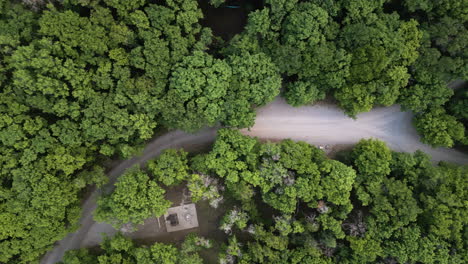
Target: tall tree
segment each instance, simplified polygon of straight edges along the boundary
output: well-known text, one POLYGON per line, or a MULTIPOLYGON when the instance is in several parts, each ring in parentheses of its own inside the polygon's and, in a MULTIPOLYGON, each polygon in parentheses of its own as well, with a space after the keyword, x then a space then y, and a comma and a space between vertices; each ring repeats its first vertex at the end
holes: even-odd
POLYGON ((149 171, 153 176, 156 181, 161 182, 167 186, 176 185, 180 184, 183 181, 188 179, 189 175, 189 170, 187 157, 188 153, 183 150, 168 149, 155 159, 148 162, 147 166, 149 171))
POLYGON ((106 222, 112 224, 115 228, 119 228, 124 224, 130 223, 134 226, 143 223, 145 219, 152 217, 158 217, 164 214, 170 206, 170 202, 164 199, 164 191, 155 181, 150 179, 146 173, 135 167, 130 169, 121 176, 115 185, 115 189, 112 193, 104 195, 97 202, 98 206, 94 216, 97 221, 106 222))
POLYGON ((194 54, 183 59, 181 63, 176 66, 170 78, 169 90, 163 99, 164 108, 161 109, 164 123, 167 127, 174 128, 181 128, 188 131, 195 131, 206 125, 214 126, 220 118, 225 100, 226 95, 232 73, 231 67, 225 62, 200 51, 196 51, 194 54))
POLYGON ((455 117, 448 115, 444 109, 439 107, 431 110, 430 111, 419 116, 415 116, 414 123, 418 132, 422 135, 421 141, 425 143, 429 144, 435 147, 442 146, 448 147, 452 147, 456 141, 460 141, 464 139, 465 130, 463 124, 457 121, 455 117))

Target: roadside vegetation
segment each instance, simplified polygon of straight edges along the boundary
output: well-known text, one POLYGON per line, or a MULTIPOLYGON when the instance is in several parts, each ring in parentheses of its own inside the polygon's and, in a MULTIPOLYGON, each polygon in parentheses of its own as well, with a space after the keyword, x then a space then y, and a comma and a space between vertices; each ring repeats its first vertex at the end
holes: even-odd
MULTIPOLYGON (((255 120, 255 108, 270 103, 284 88, 282 94, 292 106, 301 106, 330 96, 352 117, 375 106, 400 103, 403 109, 415 111, 415 124, 424 142, 436 146, 467 145, 468 100, 467 87, 454 91, 446 86, 449 81, 467 78, 467 60, 466 1, 375 1, 353 0, 329 1, 265 0, 262 8, 252 3, 245 30, 231 39, 223 39, 213 34, 211 29, 203 24, 204 15, 196 0, 135 1, 121 0, 0 1, 0 224, 0 263, 34 263, 58 241, 77 228, 81 199, 91 185, 102 186, 107 180, 102 164, 110 159, 127 158, 138 153, 145 142, 162 129, 179 129, 194 132, 203 127, 219 125, 231 128, 251 127, 255 120)), ((130 183, 150 182, 145 188, 131 191, 145 191, 148 197, 132 197, 124 190, 121 195, 111 194, 101 199, 100 219, 114 219, 116 225, 123 221, 138 221, 145 216, 168 206, 161 199, 163 192, 144 172, 134 171, 125 179, 130 183), (146 212, 123 214, 109 201, 120 200, 122 208, 127 208, 128 199, 144 202, 146 212)), ((149 166, 151 175, 166 185, 177 184, 183 181, 180 177, 170 180, 160 170, 178 163, 167 156, 166 165, 149 166)), ((218 173, 233 185, 240 176, 233 172, 226 174, 219 169, 218 173)), ((192 185, 200 187, 197 195, 202 199, 206 194, 194 175, 192 185)), ((205 165, 199 161, 200 169, 215 170, 215 164, 205 165)), ((223 1, 214 0, 210 2, 224 9, 223 1)), ((271 194, 266 199, 273 203, 279 198, 271 194)), ((290 212, 292 205, 284 204, 283 212, 290 212)), ((239 188, 250 188, 241 182, 239 188)), ((143 209, 135 205, 135 212, 143 209)))
MULTIPOLYGON (((466 263, 467 257, 465 233, 468 222, 468 211, 466 206, 468 167, 454 165, 442 162, 437 165, 431 164, 429 156, 419 151, 413 154, 393 152, 383 142, 371 139, 360 141, 352 150, 341 153, 338 160, 328 159, 323 151, 306 143, 287 140, 275 143, 261 141, 241 134, 234 130, 221 129, 211 150, 204 154, 189 155, 181 150, 167 150, 164 154, 148 163, 147 170, 152 182, 129 182, 126 177, 141 173, 133 168, 120 178, 112 197, 120 196, 120 190, 127 190, 126 206, 122 207, 119 198, 105 204, 98 202, 98 211, 110 209, 106 222, 115 224, 115 218, 121 221, 116 226, 141 224, 144 219, 162 215, 165 209, 160 200, 155 203, 159 209, 150 211, 151 205, 131 197, 147 198, 147 189, 157 184, 164 187, 164 182, 186 185, 194 202, 207 199, 215 209, 226 212, 216 225, 226 234, 223 240, 212 238, 210 233, 199 234, 207 238, 196 238, 193 234, 188 236, 189 241, 200 239, 211 245, 218 245, 218 263, 425 263, 466 263), (139 219, 129 219, 126 215, 132 215, 139 219)), ((125 256, 129 263, 146 263, 142 259, 165 263, 186 263, 183 259, 188 241, 184 242, 176 247, 157 243, 153 245, 120 247, 117 251, 110 250, 106 239, 98 261, 86 263, 125 263, 121 261, 104 262, 100 260, 114 255, 125 256), (163 262, 156 257, 164 253, 166 258, 163 262)), ((95 254, 84 249, 67 253, 63 264, 81 263, 73 260, 86 257, 96 259, 95 254)), ((133 245, 129 240, 117 235, 116 240, 133 245)))
POLYGON ((197 236, 193 234, 187 236, 184 242, 181 244, 180 249, 168 244, 156 243, 149 247, 143 246, 138 246, 129 239, 120 234, 110 238, 105 238, 103 242, 100 246, 100 252, 98 253, 83 249, 71 251, 67 252, 63 259, 62 264, 116 264, 121 263, 129 264, 133 263, 138 264, 154 263, 175 264, 202 264, 203 260, 198 253, 200 250, 212 247, 212 241, 197 236))
MULTIPOLYGON (((451 147, 456 143, 466 144, 465 128, 466 120, 460 112, 466 113, 468 106, 465 101, 454 98, 458 103, 458 111, 453 111, 450 100, 455 92, 446 85, 451 81, 468 78, 468 55, 466 49, 468 44, 467 17, 465 11, 468 7, 466 1, 379 0, 375 1, 356 0, 346 1, 325 1, 271 0, 266 2, 265 8, 250 13, 245 31, 233 38, 229 46, 230 50, 267 53, 274 61, 284 78, 285 88, 284 95, 290 105, 297 106, 314 103, 329 96, 335 99, 340 107, 351 117, 356 117, 357 113, 369 111, 376 106, 388 106, 401 103, 402 110, 415 112, 415 124, 424 142, 433 146, 444 146, 451 147)), ((461 96, 466 96, 466 85, 461 96)))

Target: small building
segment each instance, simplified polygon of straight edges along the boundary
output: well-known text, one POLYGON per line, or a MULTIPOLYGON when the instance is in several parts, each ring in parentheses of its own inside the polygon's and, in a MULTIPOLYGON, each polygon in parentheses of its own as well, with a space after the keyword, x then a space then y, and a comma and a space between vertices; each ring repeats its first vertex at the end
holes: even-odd
POLYGON ((199 227, 195 203, 194 203, 184 205, 175 207, 170 207, 164 216, 167 232, 173 232, 199 227))

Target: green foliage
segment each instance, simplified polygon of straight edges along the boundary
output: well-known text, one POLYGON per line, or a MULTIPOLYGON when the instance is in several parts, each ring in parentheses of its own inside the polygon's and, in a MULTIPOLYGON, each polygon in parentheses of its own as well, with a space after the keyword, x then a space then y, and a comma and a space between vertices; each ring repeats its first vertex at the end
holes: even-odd
POLYGON ((201 200, 205 200, 209 201, 209 205, 214 208, 218 208, 219 204, 223 201, 223 197, 224 185, 220 184, 218 179, 204 174, 192 174, 187 181, 187 186, 190 193, 190 197, 193 202, 197 202, 201 200))
MULTIPOLYGON (((465 1, 402 1, 400 8, 406 16, 417 19, 424 34, 419 49, 420 55, 412 67, 412 81, 409 87, 402 95, 400 99, 405 109, 410 109, 416 112, 423 112, 416 122, 420 128, 418 130, 425 142, 435 146, 452 146, 454 141, 460 140, 461 132, 460 125, 451 117, 438 108, 443 106, 450 114, 452 103, 445 104, 453 94, 452 90, 446 86, 448 81, 460 79, 465 80, 468 75, 466 46, 468 42, 466 22, 468 18, 462 11, 467 6, 465 1), (432 119, 433 125, 424 124, 428 119, 432 119), (453 129, 444 128, 449 122, 453 129)), ((461 142, 467 144, 466 138, 461 142)), ((454 113, 455 118, 461 118, 454 113)))
POLYGON ((355 21, 350 13, 350 23, 345 26, 340 33, 342 47, 352 54, 352 59, 350 67, 350 75, 347 79, 347 89, 336 91, 335 96, 347 113, 354 117, 358 112, 369 111, 374 104, 390 106, 395 103, 402 88, 406 86, 410 76, 407 72, 407 67, 416 60, 421 34, 418 29, 416 21, 402 22, 396 14, 385 14, 375 11, 363 21, 355 21))
MULTIPOLYGON (((371 1, 357 0, 333 1, 266 0, 264 8, 250 13, 245 31, 226 43, 219 41, 209 29, 201 26, 202 12, 195 0, 142 1, 106 0, 66 0, 59 4, 49 4, 37 13, 21 6, 18 1, 0 1, 0 218, 4 224, 0 231, 0 263, 28 263, 36 261, 56 241, 75 229, 80 214, 79 206, 83 188, 91 184, 102 185, 105 181, 103 169, 96 165, 109 157, 129 157, 135 154, 162 124, 168 127, 194 131, 208 125, 219 124, 235 128, 252 126, 255 118, 254 107, 265 105, 278 94, 284 77, 284 96, 291 105, 298 106, 318 101, 331 94, 349 115, 354 116, 375 106, 398 103, 417 114, 416 126, 424 141, 434 146, 451 146, 457 143, 468 144, 463 125, 467 128, 466 88, 453 91, 445 86, 447 81, 467 78, 467 21, 465 1, 371 1)), ((327 263, 329 259, 320 255, 336 242, 338 251, 343 232, 339 226, 353 208, 349 198, 351 184, 362 206, 372 207, 366 220, 370 231, 366 241, 353 242, 356 249, 364 245, 375 246, 376 252, 349 253, 354 260, 385 261, 436 263, 464 263, 453 248, 460 248, 463 240, 454 233, 465 233, 458 223, 463 216, 461 206, 454 203, 444 204, 445 190, 421 185, 443 176, 456 173, 449 169, 432 170, 424 157, 395 155, 379 143, 358 146, 350 159, 358 175, 341 163, 328 161, 320 151, 305 144, 287 141, 277 144, 264 145, 231 131, 223 131, 212 152, 193 159, 190 173, 185 153, 167 153, 151 163, 156 178, 169 186, 187 179, 194 198, 220 202, 222 184, 205 184, 207 177, 222 177, 230 196, 241 202, 248 214, 259 215, 255 201, 263 201, 282 214, 291 214, 299 209, 309 215, 298 215, 290 222, 318 233, 298 239, 318 246, 290 248, 293 255, 278 253, 289 241, 280 241, 279 230, 265 230, 272 242, 255 241, 250 252, 238 260, 246 262, 292 263, 296 262, 327 263), (389 241, 370 235, 385 224, 391 226, 383 233, 389 241), (407 211, 401 208, 404 198, 417 216, 407 211), (432 227, 438 220, 441 224, 439 229, 432 227), (387 233, 398 228, 391 237, 387 233)), ((137 197, 165 208, 161 190, 153 181, 140 174, 126 183, 136 187, 142 182, 150 184, 134 192, 154 193, 154 201, 145 196, 137 197)), ((122 194, 121 200, 111 205, 112 194, 106 198, 106 216, 112 218, 118 207, 135 201, 122 194)), ((133 204, 131 215, 117 212, 122 219, 142 218, 145 211, 133 204)), ((124 254, 98 260, 114 263, 127 260, 124 254)), ((446 176, 450 182, 460 176, 446 176)), ((80 255, 88 262, 97 261, 80 255)), ((451 190, 455 187, 438 184, 451 190)), ((284 235, 289 229, 282 225, 284 235)), ((191 262, 189 257, 179 261, 191 262)))
POLYGON ((191 56, 184 58, 181 63, 176 66, 170 78, 169 90, 163 99, 165 108, 161 109, 165 125, 172 128, 178 127, 188 131, 195 131, 206 125, 214 126, 221 116, 227 90, 232 73, 230 66, 225 62, 202 52, 198 51, 191 56))
POLYGON ((210 4, 214 6, 215 7, 219 7, 226 2, 224 1, 226 0, 210 0, 210 4))
POLYGON ((144 5, 146 1, 144 0, 129 1, 121 0, 104 0, 104 3, 111 7, 116 8, 120 15, 124 15, 130 11, 138 8, 144 5))
POLYGON ((224 252, 220 253, 218 258, 221 264, 222 263, 226 263, 233 262, 237 257, 241 257, 242 256, 241 247, 240 249, 241 243, 239 243, 236 237, 237 236, 233 236, 229 238, 228 243, 227 245, 223 245, 224 249, 224 252))
MULTIPOLYGON (((188 171, 194 173, 188 180, 188 186, 195 200, 204 199, 218 199, 224 182, 230 206, 219 223, 219 228, 228 235, 218 257, 221 263, 232 261, 243 263, 383 263, 390 261, 401 263, 464 263, 466 242, 465 234, 468 217, 466 203, 467 167, 443 163, 434 166, 428 156, 419 151, 413 154, 392 152, 383 142, 373 139, 361 140, 346 159, 350 166, 335 160, 328 159, 322 151, 305 143, 286 140, 276 143, 261 143, 234 130, 221 129, 212 150, 208 153, 195 156, 191 161, 188 171)), ((129 251, 132 246, 123 240, 114 242, 110 247, 120 250, 118 254, 102 255, 99 260, 118 263, 123 260, 133 263, 132 256, 137 256, 137 261, 149 259, 162 262, 164 258, 172 263, 202 263, 202 259, 194 252, 212 246, 210 241, 191 235, 183 242, 180 252, 167 245, 157 244, 151 254, 141 249, 129 251), (129 255, 123 252, 138 252, 139 255, 129 255)), ((179 168, 180 155, 174 149, 164 154, 179 161, 164 163, 168 170, 179 168)), ((75 255, 94 263, 85 250, 80 250, 75 255)), ((73 260, 68 254, 66 259, 73 260)))
POLYGON ((458 119, 463 120, 468 120, 468 87, 464 86, 466 87, 460 88, 456 91, 455 95, 450 102, 449 107, 448 105, 449 110, 452 114, 454 116, 458 119))
POLYGON ((408 87, 402 91, 401 95, 399 100, 402 105, 402 110, 411 110, 417 113, 427 111, 430 109, 443 105, 448 101, 453 94, 453 90, 449 89, 445 83, 438 78, 436 78, 427 73, 421 72, 417 74, 418 83, 408 87))
MULTIPOLYGON (((223 218, 220 228, 231 235, 234 226, 250 234, 245 239, 248 243, 240 243, 236 236, 230 236, 219 257, 221 261, 235 259, 240 263, 320 263, 373 263, 389 260, 418 263, 463 263, 462 248, 466 247, 463 233, 467 220, 465 200, 466 178, 467 168, 448 164, 432 165, 428 156, 420 152, 414 154, 392 153, 384 143, 373 139, 360 141, 347 159, 356 171, 342 163, 327 159, 321 151, 305 143, 286 140, 280 143, 260 143, 233 130, 221 129, 212 151, 207 154, 196 156, 191 163, 192 169, 202 172, 192 176, 188 184, 198 184, 201 192, 193 192, 201 197, 208 187, 204 182, 213 182, 206 177, 221 176, 227 181, 228 190, 234 198, 240 201, 242 207, 230 210, 223 218), (266 204, 281 212, 280 216, 272 215, 270 220, 266 214, 272 212, 263 210, 262 216, 250 214, 252 206, 248 201, 256 198, 252 191, 257 192, 266 204), (238 176, 236 181, 226 176, 232 172, 238 176), (351 194, 356 195, 352 201, 351 194)), ((200 244, 209 245, 205 240, 192 240, 196 242, 184 242, 181 252, 192 252, 192 248, 199 249, 200 244)), ((191 256, 193 262, 198 263, 199 258, 191 256)))
POLYGON ((234 208, 226 213, 223 217, 220 223, 220 230, 224 231, 226 233, 231 233, 234 226, 241 230, 245 228, 249 219, 249 217, 247 213, 243 211, 236 208, 234 208))
POLYGON ((349 237, 348 240, 350 244, 350 249, 354 252, 351 258, 355 262, 371 263, 375 261, 378 256, 382 255, 382 249, 380 245, 380 241, 375 241, 377 240, 363 238, 353 237, 349 237))
POLYGON ((426 113, 422 114, 419 116, 415 117, 414 122, 416 128, 418 132, 422 134, 421 141, 435 147, 439 146, 452 147, 455 141, 460 141, 464 138, 465 130, 463 124, 457 121, 455 117, 447 114, 443 108, 435 108, 426 113))
POLYGON ((170 79, 169 90, 163 99, 163 103, 166 107, 161 111, 167 127, 181 128, 188 131, 195 131, 206 125, 214 125, 220 121, 227 126, 236 127, 253 127, 255 116, 252 106, 261 106, 271 101, 278 95, 281 84, 281 78, 276 67, 272 62, 269 57, 262 53, 254 54, 246 53, 231 55, 225 60, 216 59, 206 53, 199 51, 195 51, 193 56, 187 57, 175 68, 170 79))
POLYGON ((363 216, 363 211, 358 211, 358 217, 354 216, 347 220, 346 229, 349 234, 346 239, 350 244, 350 248, 342 249, 343 256, 354 261, 362 261, 368 263, 383 261, 387 259, 401 263, 463 263, 464 253, 458 249, 466 246, 463 236, 464 231, 466 207, 463 203, 465 194, 462 190, 466 189, 466 181, 460 182, 466 173, 466 168, 449 164, 442 163, 437 166, 432 165, 428 156, 419 151, 414 154, 402 153, 391 153, 390 157, 386 154, 382 157, 378 157, 375 153, 383 153, 388 151, 384 145, 377 148, 377 141, 360 141, 350 157, 358 171, 356 183, 356 195, 361 203, 357 208, 365 207, 364 211, 369 211, 363 216), (376 170, 369 166, 372 161, 383 166, 385 170, 376 170))
POLYGON ((114 191, 110 194, 104 195, 97 202, 98 206, 95 213, 95 220, 103 222, 107 222, 118 228, 127 223, 131 223, 133 225, 142 224, 144 220, 150 217, 158 217, 164 214, 170 206, 170 202, 164 199, 164 195, 165 191, 154 181, 150 179, 146 173, 137 168, 132 168, 119 178, 114 191))
POLYGON ((149 172, 151 173, 156 181, 161 182, 167 186, 177 185, 188 178, 189 174, 188 170, 189 170, 187 157, 188 153, 182 150, 168 149, 155 159, 148 162, 147 164, 149 172))
POLYGON ((119 233, 110 239, 106 237, 101 245, 101 249, 100 253, 95 253, 85 249, 67 251, 61 264, 95 263, 104 264, 130 264, 153 263, 175 264, 178 263, 190 263, 199 264, 203 263, 198 253, 203 249, 212 247, 209 240, 199 237, 194 234, 187 235, 180 250, 171 244, 155 243, 150 246, 138 246, 130 239, 119 233))
MULTIPOLYGON (((212 38, 211 31, 201 27, 199 21, 203 16, 195 1, 188 0, 160 1, 156 4, 149 4, 147 0, 131 1, 109 0, 104 1, 70 0, 60 4, 43 6, 41 12, 33 12, 23 7, 15 1, 2 1, 0 8, 0 162, 2 169, 0 176, 1 189, 0 214, 5 223, 12 223, 8 230, 0 232, 1 263, 28 263, 36 260, 49 249, 53 243, 75 229, 80 213, 79 206, 83 188, 91 184, 101 185, 105 180, 103 172, 97 165, 109 157, 126 158, 136 154, 144 142, 151 138, 161 119, 161 109, 166 108, 161 101, 168 85, 169 74, 174 66, 195 49, 205 51, 212 38)), ((154 186, 155 198, 160 197, 160 190, 154 186)))
POLYGON ((468 132, 466 132, 468 127, 468 88, 466 85, 465 87, 457 89, 454 96, 450 101, 448 104, 447 109, 448 107, 447 112, 453 116, 464 125, 465 131, 465 137, 462 141, 463 146, 464 145, 468 145, 468 132))
POLYGON ((384 142, 373 139, 366 140, 361 140, 353 149, 351 156, 355 167, 359 175, 356 180, 358 184, 370 184, 374 182, 377 182, 382 179, 382 177, 389 175, 391 171, 390 166, 392 157, 391 152, 384 142))
MULTIPOLYGON (((468 44, 466 26, 467 16, 461 11, 465 5, 460 1, 389 1, 381 0, 372 2, 360 0, 338 1, 265 1, 265 8, 250 13, 245 31, 234 38, 224 52, 228 54, 243 52, 262 52, 271 57, 285 78, 284 96, 290 105, 300 106, 324 99, 328 95, 332 95, 348 115, 354 118, 361 112, 369 111, 376 105, 389 106, 399 102, 404 110, 411 110, 422 115, 447 103, 454 92, 447 87, 447 81, 466 78, 468 73, 466 63, 468 57, 464 48, 468 44)), ((435 136, 421 129, 422 138, 430 138, 435 136)), ((453 145, 448 139, 434 145, 453 145)), ((440 120, 435 126, 443 126, 444 121, 440 120)))
MULTIPOLYGON (((253 235, 256 241, 255 246, 250 245, 248 251, 252 248, 265 252, 258 256, 259 252, 243 255, 222 254, 221 259, 234 257, 240 261, 266 263, 282 259, 279 252, 287 248, 288 236, 297 236, 296 240, 312 240, 310 232, 316 234, 312 235, 328 246, 336 244, 336 238, 344 238, 345 234, 340 226, 352 209, 350 196, 356 174, 354 170, 340 162, 327 159, 322 151, 303 142, 296 142, 289 140, 285 140, 279 143, 265 143, 261 144, 256 140, 242 135, 237 131, 221 129, 212 150, 207 154, 195 158, 192 165, 196 169, 225 179, 228 195, 241 203, 242 209, 236 207, 225 214, 219 228, 229 234, 233 232, 234 226, 253 235), (280 216, 272 216, 274 223, 262 216, 263 206, 258 206, 260 199, 256 201, 256 193, 260 195, 262 202, 281 214, 280 216)), ((194 179, 199 179, 200 175, 193 175, 194 179)), ((287 256, 283 263, 289 263, 287 256)))
POLYGON ((442 163, 434 174, 422 175, 421 184, 423 185, 424 191, 421 195, 420 199, 424 207, 424 211, 421 217, 421 224, 431 233, 440 238, 454 243, 458 249, 465 248, 467 243, 465 235, 468 216, 467 206, 465 202, 467 197, 466 188, 466 179, 468 172, 468 167, 459 167, 449 164, 442 163))
POLYGON ((321 181, 319 185, 323 188, 321 192, 326 196, 328 201, 334 204, 339 205, 344 205, 349 203, 349 195, 353 185, 356 176, 354 171, 349 167, 340 162, 331 160, 327 160, 327 161, 320 164, 321 177, 321 181))
POLYGON ((245 38, 253 38, 248 36, 261 35, 260 45, 262 50, 272 57, 282 72, 291 80, 287 83, 285 95, 288 102, 295 106, 313 102, 324 98, 326 92, 332 89, 341 87, 345 82, 344 78, 349 74, 349 67, 350 57, 332 41, 336 38, 336 30, 338 26, 325 10, 315 4, 304 2, 296 5, 290 1, 286 3, 280 2, 270 2, 268 8, 250 14, 245 38))
POLYGON ((383 11, 384 1, 373 1, 370 5, 367 1, 354 0, 350 1, 303 1, 296 4, 296 1, 269 1, 264 9, 251 13, 244 34, 233 41, 234 49, 261 50, 273 58, 282 73, 286 75, 286 89, 284 96, 291 105, 298 106, 324 99, 327 94, 333 95, 348 115, 354 117, 360 112, 369 111, 375 105, 391 105, 395 103, 401 92, 407 86, 410 75, 407 70, 418 58, 418 49, 421 45, 422 33, 416 20, 412 19, 405 21, 396 13, 389 14, 383 11), (258 49, 254 46, 249 47, 243 42, 259 37, 258 49))
POLYGON ((238 55, 232 55, 228 57, 228 62, 232 69, 232 77, 229 89, 226 98, 226 102, 224 108, 224 114, 223 123, 228 126, 240 128, 243 127, 251 127, 254 125, 255 115, 253 108, 265 105, 274 99, 279 93, 281 86, 281 78, 278 70, 269 57, 263 53, 252 54, 248 53, 243 53, 238 55))
POLYGON ((204 161, 206 168, 209 170, 204 172, 208 173, 213 172, 220 177, 225 179, 228 182, 238 182, 241 178, 248 182, 254 180, 257 174, 249 170, 249 168, 256 158, 256 154, 252 151, 257 143, 257 140, 244 136, 239 132, 235 130, 221 129, 218 133, 217 139, 211 152, 207 156, 204 161))

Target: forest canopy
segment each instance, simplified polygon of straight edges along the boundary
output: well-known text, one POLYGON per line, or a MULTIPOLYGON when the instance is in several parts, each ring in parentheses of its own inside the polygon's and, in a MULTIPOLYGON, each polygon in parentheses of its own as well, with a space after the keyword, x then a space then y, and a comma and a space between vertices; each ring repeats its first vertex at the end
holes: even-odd
MULTIPOLYGON (((99 166, 103 160, 113 157, 127 158, 137 153, 144 142, 152 137, 156 130, 166 127, 194 131, 202 127, 219 123, 234 127, 252 126, 255 118, 253 107, 266 104, 278 94, 281 84, 281 76, 269 57, 261 53, 239 53, 219 58, 215 48, 219 41, 209 29, 200 25, 203 14, 196 1, 190 0, 159 1, 155 4, 148 1, 91 1, 71 0, 35 7, 40 10, 33 11, 14 1, 2 0, 0 7, 0 163, 1 168, 0 215, 4 228, 0 235, 0 262, 21 263, 35 261, 51 247, 53 243, 75 229, 80 213, 80 198, 85 187, 91 184, 105 182, 104 170, 99 166)), ((159 192, 155 186, 148 193, 159 192)))
MULTIPOLYGON (((432 164, 429 156, 419 151, 412 154, 391 151, 384 142, 373 139, 364 139, 351 149, 338 155, 339 160, 331 159, 321 150, 304 142, 288 140, 272 143, 245 136, 235 130, 221 129, 210 151, 196 155, 179 150, 167 150, 160 156, 148 162, 147 169, 154 184, 175 183, 188 187, 193 203, 205 199, 213 208, 225 214, 214 223, 224 235, 222 239, 203 229, 198 231, 216 246, 208 254, 217 254, 218 263, 415 263, 444 263, 448 264, 465 263, 467 259, 466 229, 468 224, 467 191, 468 167, 441 162, 437 165, 432 164)), ((124 188, 131 197, 147 198, 147 188, 154 188, 147 181, 128 182, 129 175, 142 174, 139 170, 132 169, 120 178, 115 191, 109 197, 118 197, 121 193, 119 188, 124 188)), ((104 204, 99 202, 98 212, 111 207, 109 215, 125 220, 114 227, 118 228, 127 222, 138 223, 124 215, 142 216, 133 206, 146 203, 130 197, 126 207, 121 207, 119 201, 104 204)), ((63 264, 71 263, 77 256, 95 258, 92 253, 83 249, 67 253, 63 264)), ((168 259, 183 258, 188 241, 185 241, 166 254, 168 259)), ((129 263, 140 263, 133 247, 122 252, 129 263)), ((144 249, 154 253, 153 247, 162 248, 162 244, 158 243, 144 249)), ((161 215, 157 213, 145 215, 142 219, 161 215)), ((164 253, 173 245, 165 245, 164 253)), ((104 220, 109 223, 116 223, 110 218, 104 220)), ((200 239, 190 235, 187 240, 200 239)), ((213 221, 203 218, 198 221, 213 221)), ((146 253, 137 256, 151 256, 146 253)), ((121 234, 116 239, 124 239, 121 234)))
POLYGON ((468 56, 466 48, 468 44, 467 17, 463 10, 468 8, 467 1, 404 1, 382 0, 375 1, 349 0, 330 1, 266 0, 264 8, 250 13, 245 30, 231 40, 229 49, 238 50, 261 51, 271 56, 283 76, 285 90, 283 94, 289 104, 296 106, 310 104, 323 99, 327 96, 336 100, 338 104, 349 116, 354 117, 359 113, 369 111, 375 106, 388 106, 401 103, 402 110, 415 112, 415 127, 421 127, 429 119, 434 123, 433 127, 417 130, 421 133, 424 142, 434 146, 452 147, 456 143, 466 142, 465 128, 466 120, 449 109, 454 91, 446 85, 453 80, 466 80, 468 76, 468 56), (441 109, 435 117, 430 112, 436 108, 441 109))
MULTIPOLYGON (((109 159, 128 158, 138 153, 145 142, 164 129, 181 129, 192 133, 206 126, 241 128, 254 126, 256 108, 267 104, 280 94, 294 107, 331 97, 352 117, 375 106, 400 104, 402 109, 415 112, 415 127, 422 135, 422 141, 434 146, 468 145, 468 101, 467 86, 454 90, 447 87, 448 82, 467 78, 467 2, 463 0, 443 1, 340 0, 332 1, 265 0, 263 5, 251 9, 243 32, 230 39, 218 38, 204 22, 205 15, 196 0, 127 1, 123 0, 0 1, 0 223, 0 263, 34 263, 60 239, 76 229, 80 213, 80 201, 90 185, 102 186, 107 180, 103 163, 109 159)), ((229 185, 239 187, 237 195, 246 203, 256 187, 266 203, 285 214, 291 213, 299 201, 305 202, 321 198, 332 199, 337 204, 324 237, 344 237, 337 227, 351 206, 339 193, 348 193, 353 179, 358 179, 349 168, 334 161, 322 161, 316 151, 301 145, 302 151, 321 166, 302 164, 294 159, 280 162, 264 159, 262 172, 251 170, 252 151, 258 146, 255 140, 243 138, 230 149, 236 156, 222 157, 225 145, 216 146, 207 164, 200 156, 194 167, 218 174, 229 185), (281 194, 271 192, 283 180, 277 176, 267 176, 269 171, 280 173, 288 170, 299 171, 301 187, 282 186, 281 194), (323 190, 312 195, 305 185, 321 183, 323 174, 334 179, 343 174, 347 185, 336 191, 325 180, 323 190), (238 154, 242 158, 231 164, 238 154)), ((169 169, 174 165, 186 162, 183 152, 168 153, 148 172, 128 172, 121 183, 153 182, 173 173, 178 177, 142 189, 148 193, 156 193, 154 200, 142 198, 147 205, 163 207, 161 187, 182 182, 185 168, 169 169)), ((116 222, 131 220, 137 222, 158 210, 135 208, 133 213, 115 215, 118 209, 108 206, 98 215, 116 222)), ((214 204, 219 202, 219 190, 204 188, 201 175, 192 174, 190 184, 198 199, 211 198, 214 204)), ((349 242, 357 249, 389 239, 381 237, 370 240, 349 242)), ((115 202, 124 207, 125 198, 110 194, 101 201, 102 206, 115 202)), ((212 4, 225 9, 225 1, 213 0, 212 4)), ((279 149, 272 146, 262 148, 266 154, 279 149)), ((227 141, 231 132, 222 132, 227 141)), ((424 234, 426 228, 414 231, 424 234)), ((366 189, 368 196, 377 195, 366 189)))
POLYGON ((138 264, 142 263, 189 264, 202 264, 203 260, 198 253, 200 250, 212 247, 212 241, 199 237, 193 234, 188 235, 179 249, 172 245, 161 243, 155 243, 150 246, 139 246, 130 239, 125 237, 120 233, 111 238, 106 237, 100 246, 101 253, 96 253, 86 249, 73 250, 66 253, 61 264, 79 264, 83 263, 90 264, 115 264, 124 263, 128 264, 133 263, 138 264))

